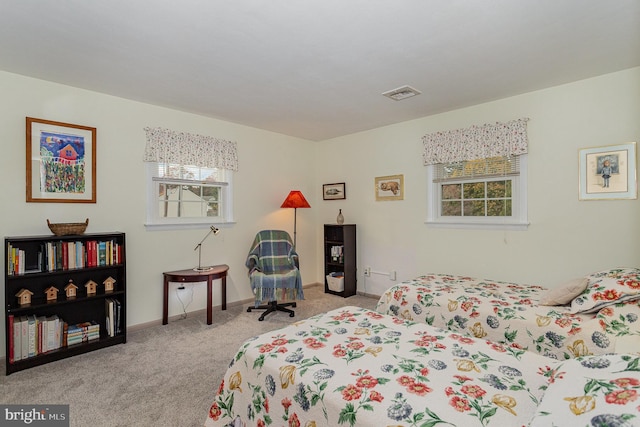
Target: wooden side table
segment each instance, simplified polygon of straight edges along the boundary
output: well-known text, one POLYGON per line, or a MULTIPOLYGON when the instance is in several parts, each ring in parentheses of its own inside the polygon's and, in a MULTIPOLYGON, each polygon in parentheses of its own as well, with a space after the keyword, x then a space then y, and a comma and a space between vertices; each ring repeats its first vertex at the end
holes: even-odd
POLYGON ((207 324, 212 325, 212 305, 213 281, 217 279, 221 279, 222 300, 222 310, 226 310, 226 279, 229 265, 215 265, 210 270, 202 271, 197 271, 192 269, 164 272, 164 289, 163 312, 163 319, 162 324, 165 325, 168 323, 168 298, 169 282, 185 283, 188 282, 202 282, 206 280, 207 284, 207 324))

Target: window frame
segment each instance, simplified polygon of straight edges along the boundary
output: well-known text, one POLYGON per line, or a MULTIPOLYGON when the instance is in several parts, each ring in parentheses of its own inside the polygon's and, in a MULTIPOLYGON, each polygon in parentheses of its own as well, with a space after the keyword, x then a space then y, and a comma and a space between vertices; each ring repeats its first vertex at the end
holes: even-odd
POLYGON ((161 217, 158 213, 158 187, 160 183, 167 182, 174 182, 178 181, 183 182, 187 185, 197 185, 203 182, 202 180, 195 180, 168 178, 166 180, 159 178, 157 173, 159 162, 145 162, 146 192, 146 216, 145 229, 150 230, 200 229, 208 227, 212 225, 221 226, 225 224, 231 224, 235 223, 234 219, 233 204, 233 171, 228 169, 224 169, 224 185, 220 185, 220 198, 221 208, 218 216, 214 217, 173 217, 167 218, 161 217))
POLYGON ((527 154, 519 155, 520 167, 520 173, 515 175, 474 177, 434 182, 434 171, 435 165, 426 165, 427 199, 427 218, 425 222, 428 226, 436 228, 488 229, 499 230, 526 230, 529 224, 528 220, 527 163, 527 154), (488 182, 498 180, 512 180, 512 213, 511 217, 447 216, 441 216, 442 196, 441 189, 443 184, 450 184, 464 182, 488 182))

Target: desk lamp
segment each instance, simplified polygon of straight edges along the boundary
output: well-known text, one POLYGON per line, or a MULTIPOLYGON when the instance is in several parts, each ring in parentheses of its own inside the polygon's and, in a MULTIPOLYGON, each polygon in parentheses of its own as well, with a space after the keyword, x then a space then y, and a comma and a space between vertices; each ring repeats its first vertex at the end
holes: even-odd
POLYGON ((220 230, 214 226, 212 226, 214 225, 210 226, 210 230, 207 234, 194 249, 195 250, 193 251, 198 250, 198 266, 192 269, 195 271, 208 271, 214 268, 210 266, 204 267, 201 266, 201 248, 202 244, 208 237, 211 234, 217 235, 218 234, 220 230))

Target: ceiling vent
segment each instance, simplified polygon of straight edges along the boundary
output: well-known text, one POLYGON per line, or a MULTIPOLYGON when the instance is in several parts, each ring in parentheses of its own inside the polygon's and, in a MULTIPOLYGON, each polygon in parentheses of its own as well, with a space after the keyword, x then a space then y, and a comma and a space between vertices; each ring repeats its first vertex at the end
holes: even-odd
POLYGON ((405 99, 421 94, 419 90, 407 85, 400 87, 383 93, 381 94, 396 101, 404 100, 405 99))

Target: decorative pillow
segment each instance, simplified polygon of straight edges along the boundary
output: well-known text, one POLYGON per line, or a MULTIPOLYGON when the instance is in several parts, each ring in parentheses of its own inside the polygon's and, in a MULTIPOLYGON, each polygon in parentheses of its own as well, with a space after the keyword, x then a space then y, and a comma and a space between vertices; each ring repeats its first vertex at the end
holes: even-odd
POLYGON ((568 360, 540 373, 548 377, 547 389, 529 425, 530 427, 571 425, 582 426, 637 426, 640 422, 637 399, 640 394, 640 373, 638 369, 640 357, 636 355, 624 354, 610 354, 612 355, 582 357, 568 360))
POLYGON ((585 291, 574 299, 571 304, 571 313, 591 313, 599 311, 602 308, 617 303, 634 299, 640 299, 640 269, 634 268, 618 268, 594 273, 587 276, 589 283, 585 291))
POLYGON ((565 305, 570 303, 587 288, 589 281, 586 277, 582 277, 567 282, 554 289, 550 289, 543 293, 540 300, 540 305, 551 306, 565 305))

